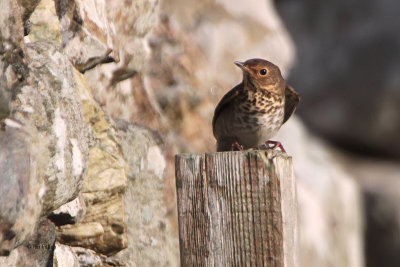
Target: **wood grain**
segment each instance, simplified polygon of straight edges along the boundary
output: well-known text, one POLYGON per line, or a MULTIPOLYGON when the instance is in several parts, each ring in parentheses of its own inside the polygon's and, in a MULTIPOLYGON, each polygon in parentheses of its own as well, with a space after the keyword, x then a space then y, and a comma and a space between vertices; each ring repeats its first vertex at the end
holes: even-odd
POLYGON ((198 154, 181 154, 176 156, 176 181, 178 202, 181 266, 283 266, 288 267, 297 266, 297 218, 295 184, 292 168, 291 158, 286 155, 276 151, 243 151, 241 152, 229 152, 198 154))

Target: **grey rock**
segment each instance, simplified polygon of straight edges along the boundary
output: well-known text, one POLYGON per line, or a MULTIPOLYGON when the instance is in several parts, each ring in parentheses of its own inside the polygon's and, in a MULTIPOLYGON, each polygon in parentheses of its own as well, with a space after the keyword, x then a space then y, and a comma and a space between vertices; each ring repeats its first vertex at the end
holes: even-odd
MULTIPOLYGON (((91 133, 95 143, 90 148, 90 153, 88 169, 82 188, 81 192, 87 206, 85 215, 78 223, 65 225, 58 227, 58 238, 61 243, 76 246, 85 247, 106 255, 111 255, 127 247, 126 226, 126 217, 124 207, 123 195, 127 186, 126 163, 123 156, 119 137, 113 125, 113 121, 106 115, 90 95, 90 90, 82 78, 82 85, 87 87, 81 87, 82 106, 85 112, 85 117, 90 124, 92 129, 91 133)), ((84 76, 78 72, 79 78, 84 76)))
POLYGON ((18 3, 22 8, 23 11, 22 18, 24 22, 28 20, 30 16, 37 6, 39 4, 40 0, 19 0, 18 3))
POLYGON ((308 132, 300 120, 295 116, 284 124, 274 140, 281 141, 288 154, 293 157, 293 162, 297 186, 299 218, 299 266, 306 267, 332 266, 353 267, 364 267, 363 247, 364 243, 362 193, 361 188, 332 151, 331 147, 308 132))
POLYGON ((363 189, 363 193, 365 216, 365 253, 367 266, 373 267, 378 266, 383 266, 394 267, 400 265, 400 256, 398 252, 400 249, 400 239, 398 234, 400 231, 400 211, 399 207, 400 199, 400 166, 399 162, 366 157, 357 157, 353 155, 338 152, 341 162, 346 166, 348 171, 355 177, 363 189))
POLYGON ((23 36, 22 13, 23 12, 22 8, 19 4, 19 1, 13 0, 1 0, 1 5, 2 7, 0 15, 0 35, 1 39, 0 47, 0 51, 4 52, 3 49, 8 50, 13 46, 17 46, 22 40, 23 36))
POLYGON ((40 2, 31 15, 29 19, 29 32, 25 33, 24 42, 27 43, 42 41, 48 42, 51 41, 61 44, 61 29, 60 22, 56 13, 55 4, 53 0, 41 0, 40 2))
POLYGON ((57 242, 56 241, 53 262, 53 266, 56 267, 80 267, 79 263, 78 258, 74 252, 72 250, 70 246, 64 245, 57 242))
POLYGON ((80 247, 73 247, 61 244, 56 242, 53 265, 55 267, 85 267, 102 266, 106 266, 121 267, 126 266, 124 263, 114 260, 106 256, 89 249, 80 247))
POLYGON ((106 0, 107 10, 107 16, 115 31, 115 43, 113 54, 113 58, 117 53, 119 61, 107 64, 101 64, 92 69, 85 72, 85 76, 90 86, 95 89, 94 94, 96 99, 111 116, 135 121, 144 120, 148 122, 152 119, 147 116, 144 118, 139 114, 142 106, 149 113, 154 116, 154 109, 147 99, 149 96, 148 88, 143 85, 142 74, 145 70, 148 62, 148 58, 151 52, 147 44, 147 37, 153 28, 157 25, 159 18, 159 12, 162 1, 157 0, 153 1, 142 0, 123 2, 106 0), (131 116, 135 112, 138 116, 131 116))
POLYGON ((11 118, 19 122, 23 125, 29 125, 36 128, 48 142, 48 151, 50 158, 45 175, 46 189, 43 205, 43 212, 47 213, 76 197, 81 187, 87 166, 89 140, 88 138, 89 128, 83 115, 76 79, 73 68, 68 59, 54 43, 48 42, 36 42, 26 45, 25 58, 29 72, 27 83, 16 94, 11 104, 11 118))
POLYGON ((12 251, 8 257, 0 257, 0 265, 6 267, 12 267, 17 266, 26 267, 35 266, 33 267, 53 266, 53 257, 55 246, 56 235, 54 226, 47 218, 42 218, 39 222, 35 230, 35 234, 23 245, 12 251))
POLYGON ((23 26, 21 18, 22 9, 15 0, 0 0, 1 7, 0 16, 0 120, 2 120, 9 116, 11 111, 10 105, 10 101, 13 95, 13 92, 18 91, 26 82, 26 78, 28 75, 27 67, 24 63, 24 53, 20 46, 23 38, 23 26))
POLYGON ((71 247, 71 251, 73 252, 79 263, 79 266, 85 267, 98 266, 108 266, 123 267, 128 266, 122 262, 119 261, 105 256, 106 255, 99 254, 92 250, 84 248, 78 247, 71 247))
POLYGON ((56 233, 54 224, 49 220, 43 217, 39 222, 38 226, 35 230, 35 234, 31 238, 24 247, 26 250, 26 256, 21 259, 26 266, 32 266, 31 264, 38 266, 51 266, 52 264, 56 238, 56 233))
POLYGON ((179 266, 179 252, 178 235, 177 230, 174 226, 175 221, 171 221, 166 217, 168 210, 165 201, 166 188, 164 177, 164 170, 166 166, 165 156, 163 151, 164 145, 162 140, 158 133, 140 125, 120 120, 116 120, 116 126, 121 137, 121 142, 123 153, 128 165, 128 185, 124 195, 125 211, 127 215, 127 225, 128 247, 111 257, 125 263, 129 266, 179 266))
POLYGON ((71 201, 63 205, 54 211, 47 217, 52 221, 58 226, 64 225, 67 224, 74 224, 78 222, 83 218, 86 213, 86 205, 82 195, 79 195, 78 197, 71 201))
MULTIPOLYGON (((0 130, 0 232, 0 256, 7 255, 16 247, 22 244, 25 240, 31 236, 37 223, 42 208, 41 203, 45 187, 42 176, 43 176, 46 164, 49 158, 46 148, 46 143, 41 139, 23 130, 6 126, 5 130, 0 130)), ((19 125, 15 122, 11 122, 7 119, 6 124, 19 125)))
POLYGON ((298 59, 291 73, 290 81, 303 96, 299 112, 310 127, 326 137, 350 149, 358 151, 400 157, 400 144, 398 140, 400 133, 400 110, 398 106, 400 99, 400 80, 398 74, 400 70, 400 36, 398 32, 400 21, 398 14, 400 3, 395 0, 380 1, 376 0, 365 2, 341 0, 337 1, 312 1, 277 1, 278 9, 296 44, 298 59))
POLYGON ((1 70, 0 79, 0 117, 6 126, 6 130, 1 132, 4 137, 1 141, 5 142, 1 149, 2 164, 8 163, 2 166, 2 189, 4 193, 1 198, 2 211, 1 228, 1 254, 7 254, 15 247, 22 244, 32 233, 41 212, 45 214, 76 197, 81 185, 87 167, 88 145, 88 127, 82 113, 73 67, 56 43, 46 42, 37 42, 27 45, 23 44, 23 29, 21 17, 22 7, 18 5, 16 1, 2 1, 0 36, 0 66, 1 70))
POLYGON ((365 251, 367 266, 375 267, 382 266, 392 267, 399 266, 400 262, 400 257, 399 253, 400 247, 400 239, 398 234, 400 230, 400 211, 399 209, 400 195, 398 191, 395 195, 388 195, 387 192, 367 191, 364 195, 365 199, 366 213, 366 222, 365 251))
POLYGON ((115 37, 107 17, 107 7, 105 1, 96 0, 88 2, 89 1, 76 0, 72 1, 66 0, 57 0, 54 1, 58 17, 61 25, 62 43, 65 55, 67 55, 75 67, 82 72, 94 67, 98 64, 104 62, 108 62, 118 60, 118 54, 111 54, 114 48, 113 38, 115 37))

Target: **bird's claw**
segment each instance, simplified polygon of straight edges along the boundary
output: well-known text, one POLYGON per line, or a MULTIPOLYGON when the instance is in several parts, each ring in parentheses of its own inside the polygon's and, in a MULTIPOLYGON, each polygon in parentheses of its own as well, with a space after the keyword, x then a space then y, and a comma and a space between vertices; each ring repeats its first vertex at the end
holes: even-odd
POLYGON ((268 145, 271 150, 272 149, 279 148, 281 151, 286 153, 286 151, 281 143, 282 142, 269 140, 266 143, 267 147, 268 145), (269 146, 270 144, 273 146, 269 146))
POLYGON ((266 149, 264 150, 271 149, 279 148, 281 151, 286 153, 286 151, 281 143, 282 142, 276 141, 268 140, 266 143, 259 146, 260 149, 266 149))
POLYGON ((236 141, 233 143, 232 143, 231 147, 231 151, 241 151, 243 150, 243 146, 241 145, 236 141))

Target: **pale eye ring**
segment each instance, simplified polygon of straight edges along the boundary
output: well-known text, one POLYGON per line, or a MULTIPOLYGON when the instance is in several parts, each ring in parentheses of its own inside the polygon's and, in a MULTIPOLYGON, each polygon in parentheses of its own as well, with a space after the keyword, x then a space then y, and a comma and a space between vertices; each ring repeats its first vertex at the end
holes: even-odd
POLYGON ((267 70, 266 69, 262 69, 258 72, 262 75, 266 75, 267 74, 267 70))

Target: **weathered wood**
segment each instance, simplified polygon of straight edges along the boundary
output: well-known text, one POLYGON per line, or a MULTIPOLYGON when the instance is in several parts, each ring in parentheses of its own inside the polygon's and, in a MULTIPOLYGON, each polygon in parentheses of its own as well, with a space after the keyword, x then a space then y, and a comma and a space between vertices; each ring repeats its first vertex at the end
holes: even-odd
POLYGON ((198 154, 181 154, 176 156, 176 180, 178 203, 181 266, 282 266, 287 267, 298 266, 297 255, 297 219, 295 185, 295 181, 292 169, 291 157, 276 151, 244 151, 198 154))

